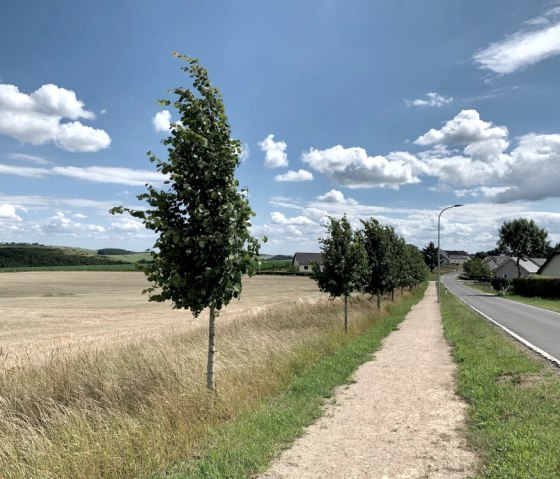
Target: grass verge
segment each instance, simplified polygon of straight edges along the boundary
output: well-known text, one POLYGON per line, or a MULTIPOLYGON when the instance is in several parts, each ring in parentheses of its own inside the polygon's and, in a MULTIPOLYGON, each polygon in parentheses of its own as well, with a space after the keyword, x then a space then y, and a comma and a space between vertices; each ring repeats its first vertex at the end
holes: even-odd
POLYGON ((511 300, 556 312, 560 312, 560 300, 556 299, 547 299, 536 297, 527 297, 511 293, 507 293, 503 296, 501 293, 499 294, 489 285, 473 283, 466 283, 466 285, 472 288, 488 294, 498 295, 499 296, 511 300))
POLYGON ((468 437, 470 445, 477 450, 482 459, 478 478, 515 479, 533 478, 544 479, 556 479, 560 477, 560 377, 558 371, 534 356, 467 307, 452 295, 443 295, 442 300, 442 311, 445 334, 453 349, 454 358, 458 365, 458 392, 470 405, 468 416, 468 437))
POLYGON ((337 385, 346 383, 354 369, 378 347, 382 338, 394 328, 424 292, 420 288, 412 296, 385 303, 382 313, 378 314, 371 301, 360 298, 352 299, 349 334, 343 334, 341 302, 319 303, 269 311, 263 314, 219 324, 218 395, 212 408, 208 408, 208 398, 204 387, 207 337, 205 329, 195 330, 181 336, 141 341, 106 352, 87 351, 73 356, 55 356, 43 366, 30 365, 9 371, 0 371, 0 470, 5 478, 104 478, 181 477, 230 478, 245 477, 264 468, 270 459, 302 432, 302 428, 320 415, 322 402, 337 385))

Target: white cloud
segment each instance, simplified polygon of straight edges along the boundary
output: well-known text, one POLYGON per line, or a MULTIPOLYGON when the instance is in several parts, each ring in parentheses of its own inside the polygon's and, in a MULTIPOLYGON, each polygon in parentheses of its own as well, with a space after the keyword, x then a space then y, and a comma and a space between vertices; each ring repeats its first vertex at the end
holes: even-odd
POLYGON ((104 233, 107 229, 101 225, 93 224, 86 224, 74 222, 62 212, 58 211, 54 216, 50 217, 43 221, 39 222, 37 226, 44 232, 51 233, 62 233, 75 235, 82 232, 95 233, 104 233))
POLYGON ((438 143, 441 144, 455 144, 462 145, 491 140, 502 140, 507 137, 508 131, 506 127, 493 127, 491 122, 481 121, 479 113, 475 110, 462 110, 456 117, 448 121, 440 130, 432 129, 415 140, 415 144, 424 146, 438 143))
POLYGON ((16 154, 10 154, 9 153, 8 158, 15 160, 28 162, 40 165, 48 165, 53 163, 49 161, 42 158, 38 156, 26 154, 18 153, 14 153, 16 154))
POLYGON ((250 155, 250 149, 248 144, 246 143, 242 143, 241 146, 239 154, 239 159, 240 163, 243 163, 249 159, 250 155))
POLYGON ((12 220, 21 221, 21 219, 16 213, 16 208, 14 205, 8 204, 0 204, 0 219, 3 220, 12 220))
POLYGON ((305 170, 301 169, 297 171, 289 170, 287 173, 275 176, 275 181, 282 182, 296 182, 313 181, 313 174, 305 170))
POLYGON ((350 198, 346 198, 342 192, 334 189, 333 189, 323 195, 317 196, 317 200, 322 201, 328 203, 333 203, 354 205, 358 203, 354 199, 350 198))
POLYGON ((161 132, 169 132, 171 125, 171 115, 168 110, 164 110, 155 114, 155 115, 152 119, 152 123, 156 131, 161 132))
POLYGON ((312 148, 308 151, 303 153, 301 159, 312 168, 343 185, 353 188, 368 188, 375 187, 396 188, 405 184, 412 184, 420 182, 418 176, 420 164, 412 154, 405 152, 393 152, 386 156, 368 156, 365 149, 357 147, 347 148, 338 145, 324 150, 317 150, 312 148))
POLYGON ((447 97, 443 95, 434 92, 430 92, 426 94, 426 99, 421 99, 419 98, 411 101, 409 100, 405 100, 406 106, 417 106, 422 107, 426 106, 431 107, 440 107, 447 104, 451 103, 453 101, 453 97, 447 97))
POLYGON ((111 224, 110 229, 114 231, 127 232, 136 232, 141 231, 145 229, 144 225, 139 221, 132 219, 123 218, 119 221, 113 222, 111 224))
POLYGON ((282 141, 274 142, 274 134, 269 134, 265 139, 258 143, 261 148, 261 150, 265 152, 265 167, 272 168, 287 167, 289 163, 285 151, 287 147, 286 142, 282 141))
POLYGON ((147 183, 163 183, 166 177, 160 173, 146 170, 135 170, 127 168, 111 167, 99 167, 95 166, 87 167, 76 167, 70 166, 62 167, 53 167, 51 171, 55 174, 93 182, 106 183, 112 183, 141 186, 147 183))
POLYGON ((498 74, 509 74, 544 60, 552 56, 560 54, 560 10, 558 7, 551 10, 544 15, 526 23, 533 28, 526 30, 521 30, 501 41, 492 43, 486 48, 473 56, 474 61, 484 68, 498 74))
POLYGON ((271 212, 271 222, 276 224, 285 225, 311 225, 315 223, 308 218, 304 216, 300 216, 288 218, 283 214, 279 212, 271 212))
POLYGON ((92 120, 96 117, 92 112, 85 110, 83 102, 77 99, 75 92, 51 84, 45 85, 29 95, 21 92, 15 85, 0 84, 0 134, 5 134, 25 143, 39 145, 51 142, 60 148, 74 152, 94 152, 109 146, 111 141, 109 136, 104 130, 96 129, 82 125, 79 121, 63 123, 64 119, 76 120, 81 118, 92 120))
POLYGON ((41 178, 51 174, 51 170, 46 168, 28 167, 24 167, 0 164, 0 174, 7 174, 19 176, 28 177, 41 178))

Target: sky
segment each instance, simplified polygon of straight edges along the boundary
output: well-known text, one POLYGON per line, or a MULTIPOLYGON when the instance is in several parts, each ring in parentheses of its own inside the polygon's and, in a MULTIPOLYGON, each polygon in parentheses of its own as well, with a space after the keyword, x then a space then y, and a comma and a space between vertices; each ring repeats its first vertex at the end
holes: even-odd
POLYGON ((356 229, 362 219, 373 218, 396 229, 405 240, 420 247, 437 240, 438 215, 443 208, 459 203, 465 206, 448 210, 441 216, 441 248, 473 252, 494 249, 502 222, 525 216, 548 230, 552 245, 560 241, 560 0, 472 0, 464 3, 445 0, 283 0, 158 0, 97 0, 93 2, 28 0, 4 2, 0 21, 0 242, 24 242, 92 248, 116 247, 140 252, 153 246, 155 236, 129 215, 110 216, 112 206, 143 207, 136 198, 148 183, 163 187, 162 178, 146 155, 148 149, 165 158, 162 141, 169 134, 169 124, 180 119, 172 107, 162 107, 157 100, 171 98, 168 89, 191 85, 173 51, 200 59, 214 85, 221 90, 233 137, 244 145, 236 178, 249 190, 254 236, 269 238, 260 251, 271 254, 318 251, 328 217, 346 214, 356 229))

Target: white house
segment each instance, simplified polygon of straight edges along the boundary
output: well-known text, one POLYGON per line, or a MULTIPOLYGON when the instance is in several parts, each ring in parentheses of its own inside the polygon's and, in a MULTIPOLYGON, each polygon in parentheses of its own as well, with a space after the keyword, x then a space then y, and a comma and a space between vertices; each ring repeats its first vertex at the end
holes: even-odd
POLYGON ((292 264, 298 272, 312 273, 312 264, 315 263, 322 269, 323 263, 323 258, 321 253, 308 253, 296 252, 292 260, 292 264))
MULTIPOLYGON (((507 279, 512 279, 518 277, 517 257, 511 257, 499 264, 493 271, 494 276, 507 279)), ((519 264, 521 272, 521 277, 529 276, 529 274, 536 274, 543 260, 542 258, 529 258, 525 260, 520 260, 519 264)))
POLYGON ((540 268, 538 271, 539 275, 560 277, 560 253, 557 252, 550 256, 546 261, 540 268))

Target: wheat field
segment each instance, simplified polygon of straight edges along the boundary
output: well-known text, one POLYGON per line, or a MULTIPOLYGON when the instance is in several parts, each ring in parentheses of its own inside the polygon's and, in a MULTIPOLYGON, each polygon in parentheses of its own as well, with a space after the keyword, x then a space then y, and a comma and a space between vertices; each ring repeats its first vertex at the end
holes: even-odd
MULTIPOLYGON (((0 274, 0 368, 4 369, 74 351, 106 348, 115 344, 181 333, 194 328, 206 328, 207 315, 203 313, 197 320, 188 311, 172 309, 171 303, 161 303, 149 302, 147 296, 140 293, 149 285, 143 274, 138 272, 23 272, 0 274)), ((230 321, 236 318, 261 312, 265 309, 315 301, 327 297, 319 292, 314 281, 309 278, 292 276, 288 277, 263 275, 244 279, 241 299, 232 301, 221 313, 219 321, 230 321)))

